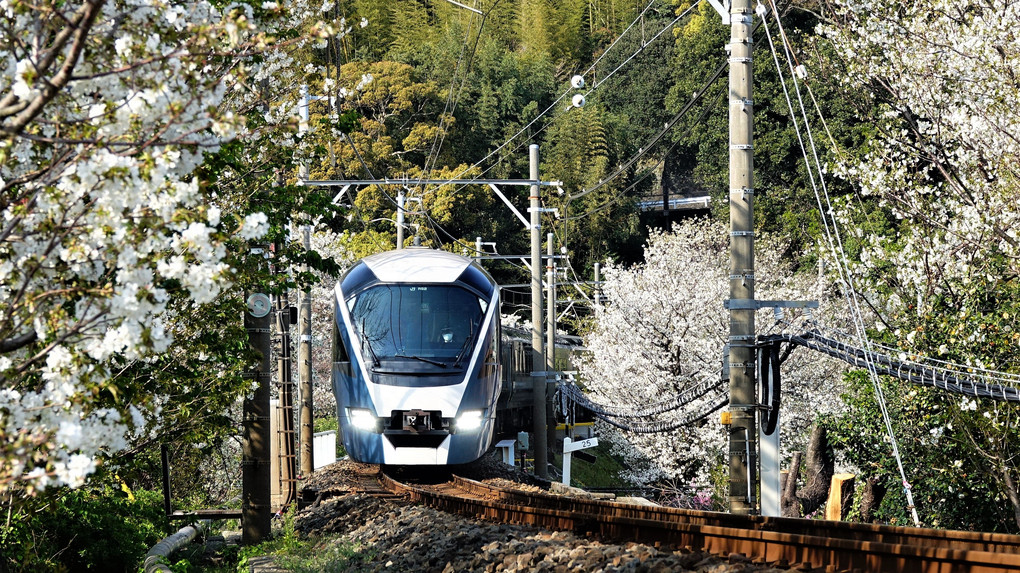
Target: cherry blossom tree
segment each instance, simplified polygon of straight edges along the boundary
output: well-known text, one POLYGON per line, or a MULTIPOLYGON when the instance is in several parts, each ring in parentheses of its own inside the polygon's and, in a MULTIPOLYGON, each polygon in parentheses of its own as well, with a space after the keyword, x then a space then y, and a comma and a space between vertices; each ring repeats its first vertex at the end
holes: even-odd
POLYGON ((145 360, 166 350, 171 342, 168 302, 178 294, 197 305, 211 303, 228 283, 227 241, 257 239, 269 229, 264 213, 229 212, 208 201, 195 172, 204 159, 244 128, 244 118, 222 102, 234 90, 244 90, 248 79, 242 56, 267 47, 267 39, 256 27, 256 10, 246 4, 216 5, 202 1, 170 4, 159 1, 86 0, 72 3, 5 0, 0 5, 0 48, 5 64, 0 73, 0 455, 0 490, 16 484, 32 489, 50 484, 77 486, 95 469, 99 454, 125 448, 132 428, 144 429, 146 417, 159 412, 158 396, 127 403, 113 379, 112 360, 145 360))
MULTIPOLYGON (((835 52, 832 75, 845 90, 871 96, 861 116, 872 128, 863 153, 845 158, 837 172, 860 188, 860 196, 842 206, 840 215, 858 251, 853 271, 855 283, 879 312, 886 341, 918 354, 989 369, 1016 371, 1015 350, 1020 339, 1014 323, 1020 303, 1020 242, 1017 234, 1020 212, 1016 207, 1020 152, 1020 118, 1013 103, 1020 95, 1020 34, 1014 24, 1020 16, 1020 3, 1010 0, 975 0, 885 4, 868 0, 861 2, 833 1, 832 23, 825 28, 835 52)), ((987 506, 999 506, 1008 498, 1016 526, 1020 528, 1020 466, 1017 462, 1016 406, 981 402, 981 413, 973 400, 926 397, 940 414, 922 418, 932 427, 918 429, 921 435, 939 436, 942 456, 928 457, 920 465, 949 473, 931 483, 950 483, 949 475, 976 473, 999 488, 987 506)), ((955 497, 960 489, 948 486, 939 494, 955 497)))
MULTIPOLYGON (((603 290, 608 302, 596 308, 589 333, 583 338, 590 352, 577 362, 581 384, 595 402, 637 412, 700 384, 720 380, 724 345, 728 338, 728 318, 723 301, 728 297, 729 233, 723 224, 707 220, 692 220, 675 225, 670 232, 652 230, 646 246, 644 263, 628 268, 610 263, 605 270, 603 290)), ((677 479, 708 483, 711 470, 723 462, 726 439, 724 429, 714 416, 698 424, 674 431, 637 434, 604 426, 598 431, 612 439, 615 453, 623 456, 629 468, 625 477, 640 483, 677 479)), ((843 366, 831 360, 797 350, 783 364, 783 452, 803 447, 809 426, 819 414, 839 410, 838 390, 843 366)), ((764 300, 819 300, 826 322, 840 305, 829 302, 829 287, 820 273, 793 272, 782 243, 763 236, 756 246, 756 296, 764 300)), ((688 406, 665 414, 658 419, 667 423, 707 409, 725 397, 726 386, 722 383, 688 406)), ((802 327, 790 314, 778 322, 770 309, 757 314, 758 333, 776 333, 802 327)))

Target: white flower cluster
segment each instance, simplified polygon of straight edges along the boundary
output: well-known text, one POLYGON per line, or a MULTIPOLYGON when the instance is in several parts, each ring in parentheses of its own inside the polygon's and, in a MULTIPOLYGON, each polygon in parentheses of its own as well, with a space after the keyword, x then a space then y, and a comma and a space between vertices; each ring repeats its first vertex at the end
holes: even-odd
MULTIPOLYGON (((848 88, 864 92, 875 86, 884 86, 887 104, 871 152, 860 162, 841 165, 837 173, 857 184, 865 195, 875 196, 898 217, 911 223, 903 236, 860 236, 866 245, 858 275, 864 285, 881 263, 896 269, 895 281, 917 313, 923 313, 932 297, 979 277, 989 279, 984 263, 990 253, 1001 254, 1016 273, 1020 252, 1017 229, 1020 213, 1015 204, 1020 153, 1020 117, 1015 108, 1020 86, 1015 79, 1020 66, 1020 32, 1014 24, 1020 19, 1020 2, 1013 0, 963 0, 909 4, 856 0, 836 2, 835 24, 823 30, 832 38, 848 88)), ((854 209, 848 205, 842 216, 849 223, 854 209)))
MULTIPOLYGON (((0 340, 7 353, 0 358, 0 466, 0 490, 18 481, 31 487, 59 484, 77 486, 96 466, 98 455, 125 447, 130 427, 141 428, 145 421, 140 409, 125 404, 121 411, 93 407, 92 397, 109 379, 108 360, 114 356, 131 360, 164 351, 171 341, 163 320, 172 285, 177 285, 197 303, 211 302, 227 283, 225 238, 218 209, 208 209, 193 173, 206 154, 243 128, 243 118, 220 106, 236 78, 206 55, 211 51, 228 52, 254 33, 250 10, 235 6, 221 11, 205 0, 170 5, 162 0, 122 0, 74 5, 52 2, 29 5, 17 0, 0 1, 7 28, 22 33, 0 37, 0 118, 5 134, 0 141, 0 340), (61 34, 66 22, 79 22, 84 35, 61 34)), ((244 238, 255 238, 266 231, 264 217, 242 227, 244 238)))
MULTIPOLYGON (((729 232, 722 224, 711 222, 688 222, 675 226, 670 234, 653 230, 646 247, 644 263, 629 269, 611 264, 606 267, 603 288, 609 303, 597 309, 591 333, 584 338, 590 353, 576 362, 581 382, 595 402, 621 408, 630 405, 635 410, 677 394, 704 379, 719 378, 730 325, 723 301, 728 298, 729 232)), ((600 427, 600 434, 612 437, 616 453, 624 456, 630 468, 628 478, 642 483, 681 476, 706 484, 710 467, 722 461, 726 436, 716 417, 702 426, 666 433, 635 435, 600 427)), ((787 454, 802 445, 807 429, 817 416, 840 408, 839 392, 842 364, 798 351, 783 366, 783 448, 787 454)), ((764 237, 756 251, 756 295, 762 299, 819 300, 824 294, 821 278, 793 275, 780 259, 781 247, 764 237)), ((756 320, 760 333, 776 325, 770 311, 762 311, 756 320)), ((703 409, 725 393, 717 393, 692 404, 686 411, 703 409)), ((679 419, 685 411, 669 413, 663 420, 679 419)))

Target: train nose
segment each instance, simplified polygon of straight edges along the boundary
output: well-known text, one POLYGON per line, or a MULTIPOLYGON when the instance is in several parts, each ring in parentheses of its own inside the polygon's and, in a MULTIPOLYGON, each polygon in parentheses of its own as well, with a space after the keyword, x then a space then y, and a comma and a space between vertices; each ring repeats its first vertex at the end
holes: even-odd
POLYGON ((412 410, 398 413, 402 419, 401 429, 408 432, 419 433, 433 430, 434 429, 443 429, 442 420, 440 412, 432 412, 420 410, 412 410))
POLYGON ((450 420, 442 418, 442 411, 411 410, 395 410, 391 412, 389 423, 383 432, 386 439, 396 448, 407 447, 436 447, 443 442, 450 433, 450 420))

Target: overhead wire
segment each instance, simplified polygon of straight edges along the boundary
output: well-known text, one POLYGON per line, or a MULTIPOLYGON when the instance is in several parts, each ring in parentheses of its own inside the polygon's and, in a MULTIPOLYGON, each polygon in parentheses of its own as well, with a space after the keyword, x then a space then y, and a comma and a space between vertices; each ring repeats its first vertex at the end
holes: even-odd
MULTIPOLYGON (((561 93, 553 102, 502 144, 478 161, 461 171, 450 180, 454 183, 459 183, 458 178, 472 169, 479 167, 510 144, 527 131, 539 120, 559 105, 574 89, 570 88, 561 93)), ((592 73, 598 63, 602 60, 624 35, 628 31, 639 21, 654 2, 651 2, 603 53, 593 64, 580 75, 586 75, 592 73)), ((684 11, 681 16, 675 19, 656 34, 653 40, 672 27, 684 16, 690 13, 694 8, 700 4, 701 0, 695 0, 691 7, 684 11)), ((626 59, 628 63, 653 42, 649 41, 645 43, 626 59)), ((597 83, 600 85, 618 72, 623 66, 619 66, 597 83)), ((481 172, 484 174, 494 166, 490 166, 481 172)), ((465 180, 463 184, 470 184, 470 180, 465 180)))
POLYGON ((777 342, 785 342, 811 349, 856 366, 875 370, 878 374, 890 376, 916 385, 932 387, 944 391, 972 397, 991 399, 997 401, 1020 402, 1020 389, 986 381, 979 381, 964 373, 958 373, 943 369, 900 360, 888 354, 879 353, 848 344, 825 336, 817 331, 809 331, 801 334, 777 334, 760 337, 759 342, 766 344, 777 342))
MULTIPOLYGON (((729 64, 724 61, 680 111, 647 143, 639 149, 638 153, 619 166, 614 172, 602 179, 595 185, 585 189, 568 197, 568 202, 582 197, 597 190, 612 181, 628 169, 637 161, 651 150, 666 133, 675 125, 718 79, 729 64)), ((599 212, 609 207, 621 198, 639 182, 635 181, 628 187, 606 202, 580 215, 571 216, 568 220, 576 220, 599 212)), ((674 143, 667 152, 667 154, 701 122, 715 106, 704 108, 699 117, 674 143)), ((761 24, 760 20, 752 30, 752 35, 756 32, 761 24)), ((675 25, 676 21, 669 25, 675 25)))
POLYGON ((624 406, 617 405, 611 406, 602 405, 596 402, 578 386, 572 382, 561 384, 565 394, 593 412, 598 412, 603 415, 615 418, 641 418, 659 415, 687 405, 700 398, 710 391, 718 389, 722 384, 722 380, 717 377, 711 377, 695 385, 690 387, 675 395, 652 404, 624 406))
MULTIPOLYGON (((643 51, 643 50, 690 13, 700 4, 700 0, 693 3, 672 21, 661 29, 660 31, 653 35, 651 39, 646 41, 643 40, 640 48, 622 62, 608 74, 600 80, 593 83, 592 86, 585 95, 587 95, 599 87, 606 81, 643 51)), ((594 69, 594 65, 588 70, 590 71, 594 69)), ((644 15, 643 11, 639 19, 644 15)))
MULTIPOLYGON (((569 197, 569 201, 586 195, 609 183, 632 165, 650 150, 676 123, 705 93, 719 77, 728 64, 724 63, 700 90, 695 95, 690 102, 681 109, 679 113, 636 154, 623 164, 614 172, 594 186, 569 197)), ((663 159, 655 165, 661 165, 664 161, 666 156, 685 138, 690 135, 694 128, 707 117, 709 113, 715 109, 715 104, 704 108, 698 117, 679 137, 666 152, 663 159)), ((598 206, 580 215, 576 215, 563 218, 568 221, 580 219, 603 210, 613 203, 598 206)), ((613 197, 617 200, 626 195, 628 191, 637 185, 639 179, 613 197)), ((648 175, 642 175, 642 179, 648 175)))
MULTIPOLYGON (((556 107, 565 97, 571 93, 572 89, 564 92, 551 104, 506 141, 484 157, 451 178, 450 183, 456 183, 460 185, 459 189, 471 184, 471 179, 463 180, 458 179, 469 171, 479 167, 494 155, 498 153, 519 137, 544 116, 556 107)), ((649 40, 643 41, 641 46, 593 86, 587 93, 589 94, 595 89, 617 73, 663 34, 688 15, 700 4, 701 0, 696 0, 693 4, 661 29, 649 40)), ((640 21, 648 10, 656 3, 652 0, 645 8, 593 63, 582 75, 591 74, 597 66, 636 23, 640 21)), ((465 248, 472 249, 473 247, 445 232, 451 239, 465 248)), ((494 164, 480 171, 479 176, 483 175, 496 166, 494 164)), ((543 125, 533 136, 545 130, 549 125, 543 125)), ((527 143, 519 144, 515 151, 527 143)))
MULTIPOLYGON (((824 177, 821 177, 821 165, 800 91, 789 44, 785 44, 787 63, 791 71, 791 77, 800 107, 800 112, 813 156, 808 158, 808 153, 788 90, 769 27, 765 25, 766 35, 784 94, 804 157, 808 173, 822 219, 823 227, 830 250, 837 261, 837 268, 858 338, 866 349, 870 350, 870 341, 867 336, 864 320, 840 235, 835 221, 829 222, 827 214, 833 212, 824 177), (818 183, 812 168, 812 158, 818 170, 818 183)), ((909 481, 906 476, 890 415, 881 386, 876 365, 872 360, 864 360, 870 376, 887 434, 890 439, 892 452, 900 474, 908 508, 916 526, 920 525, 909 481)), ((774 21, 785 37, 775 0, 769 0, 774 21)), ((769 10, 759 0, 757 11, 763 21, 769 10)))
MULTIPOLYGON (((467 48, 467 41, 464 42, 452 75, 451 85, 437 131, 423 169, 422 175, 418 180, 418 186, 421 186, 421 180, 429 179, 432 171, 438 161, 446 135, 445 124, 448 116, 452 115, 455 111, 461 95, 467 82, 469 70, 478 46, 485 23, 488 17, 498 4, 500 0, 496 0, 481 16, 481 20, 466 63, 464 64, 465 70, 460 81, 460 86, 455 89, 457 81, 457 73, 464 61, 464 53, 467 48)), ((438 242, 441 242, 438 231, 433 225, 437 224, 426 212, 426 219, 432 228, 438 242)), ((469 25, 466 37, 470 39, 471 29, 469 25)), ((474 14, 469 21, 474 22, 474 14)))
POLYGON ((657 408, 631 412, 620 412, 619 407, 613 408, 594 401, 571 380, 559 381, 558 386, 562 399, 586 410, 596 417, 616 427, 630 432, 642 434, 667 432, 696 423, 727 404, 728 398, 719 398, 709 401, 706 407, 697 408, 672 419, 644 420, 639 419, 676 411, 699 400, 706 400, 709 392, 722 384, 720 380, 703 382, 672 402, 663 404, 657 408))
MULTIPOLYGON (((954 375, 972 377, 999 384, 1020 387, 1020 375, 1012 373, 993 370, 985 367, 958 363, 929 357, 914 353, 909 353, 897 348, 873 342, 872 347, 882 351, 889 356, 896 356, 899 361, 905 364, 913 364, 922 369, 929 368, 950 373, 954 375)), ((850 339, 854 336, 834 327, 822 325, 816 321, 809 321, 804 324, 814 331, 825 334, 827 338, 836 339, 850 339)))

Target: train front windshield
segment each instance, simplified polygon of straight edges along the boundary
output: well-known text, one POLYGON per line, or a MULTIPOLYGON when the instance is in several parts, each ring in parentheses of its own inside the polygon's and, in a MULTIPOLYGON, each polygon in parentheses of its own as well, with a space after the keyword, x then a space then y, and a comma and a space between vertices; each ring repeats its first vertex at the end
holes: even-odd
POLYGON ((466 289, 452 285, 378 285, 364 291, 348 300, 352 320, 360 338, 366 360, 375 366, 392 361, 415 361, 436 368, 465 367, 488 303, 466 289))

